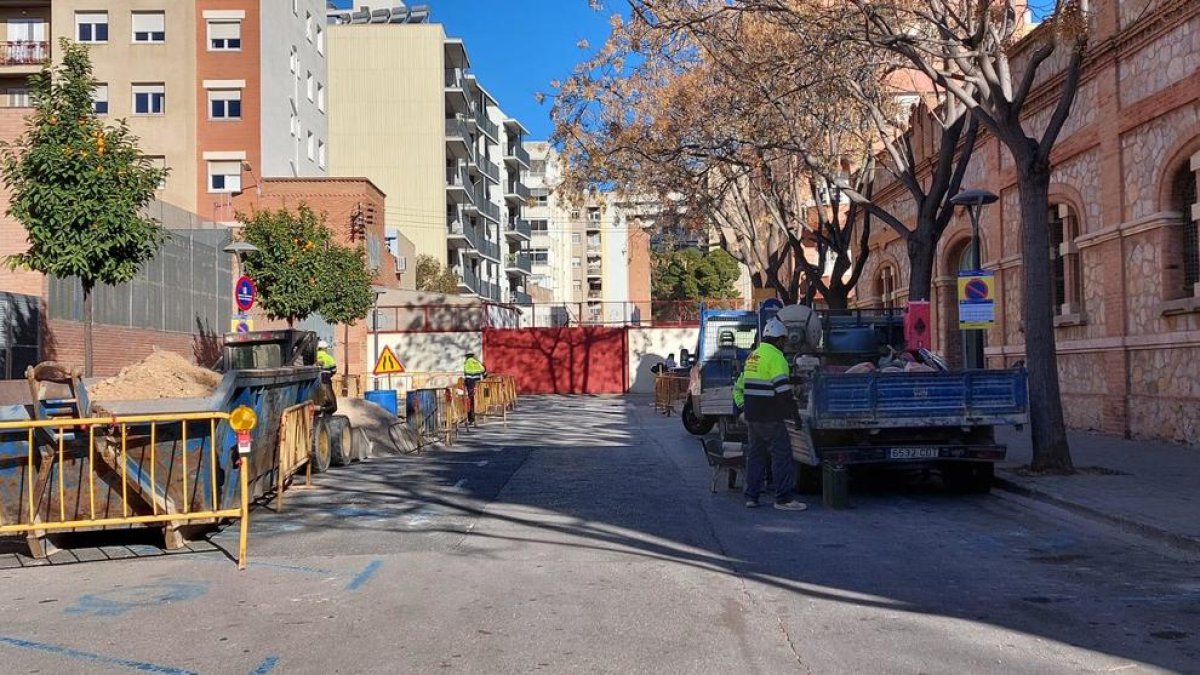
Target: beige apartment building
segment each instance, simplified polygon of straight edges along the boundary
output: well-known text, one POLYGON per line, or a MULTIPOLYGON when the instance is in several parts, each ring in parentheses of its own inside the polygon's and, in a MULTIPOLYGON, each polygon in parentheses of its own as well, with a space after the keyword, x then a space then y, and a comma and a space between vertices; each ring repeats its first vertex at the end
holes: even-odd
POLYGON ((394 3, 368 3, 365 10, 333 10, 329 11, 330 133, 334 151, 329 159, 335 174, 368 177, 388 195, 387 227, 412 241, 417 255, 430 255, 457 274, 461 293, 499 302, 528 302, 527 283, 530 272, 528 225, 520 213, 529 195, 522 178, 530 163, 523 145, 524 127, 506 115, 472 72, 467 49, 461 40, 448 37, 442 24, 431 22, 428 11, 405 8, 394 3))

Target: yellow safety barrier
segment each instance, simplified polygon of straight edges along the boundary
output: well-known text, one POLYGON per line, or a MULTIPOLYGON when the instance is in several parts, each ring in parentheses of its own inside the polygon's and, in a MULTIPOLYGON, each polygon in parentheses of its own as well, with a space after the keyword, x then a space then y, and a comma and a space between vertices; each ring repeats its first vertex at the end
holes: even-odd
POLYGON ((452 445, 460 427, 468 423, 470 403, 465 386, 460 380, 459 384, 444 390, 445 394, 439 406, 441 431, 445 434, 447 445, 452 445))
POLYGON ((312 469, 310 459, 314 417, 316 409, 312 404, 306 402, 285 409, 281 416, 278 449, 279 464, 276 497, 276 511, 282 510, 287 481, 298 472, 301 467, 306 467, 306 486, 312 486, 312 469))
MULTIPOLYGON (((168 549, 183 547, 179 526, 236 518, 242 521, 238 560, 239 569, 244 569, 246 560, 246 528, 249 510, 248 471, 239 470, 238 500, 233 507, 223 508, 218 469, 221 451, 237 453, 235 447, 218 448, 218 426, 230 416, 222 411, 204 413, 9 421, 0 422, 0 443, 10 449, 25 446, 24 458, 16 457, 16 488, 25 495, 15 503, 4 503, 0 490, 0 534, 26 533, 34 557, 45 557, 43 539, 48 532, 127 527, 131 525, 162 524, 168 549)), ((235 466, 241 467, 244 460, 237 457, 235 466)))
POLYGON ((656 374, 655 381, 655 396, 654 403, 656 412, 669 416, 674 412, 676 405, 686 400, 690 378, 667 374, 656 374))
POLYGON ((507 427, 507 412, 516 408, 517 390, 515 377, 505 375, 494 375, 483 380, 476 386, 475 399, 475 410, 478 417, 486 417, 494 414, 501 417, 507 427))
POLYGON ((357 398, 362 398, 364 394, 364 380, 363 376, 358 374, 348 375, 339 374, 332 377, 332 386, 337 395, 344 397, 357 398))

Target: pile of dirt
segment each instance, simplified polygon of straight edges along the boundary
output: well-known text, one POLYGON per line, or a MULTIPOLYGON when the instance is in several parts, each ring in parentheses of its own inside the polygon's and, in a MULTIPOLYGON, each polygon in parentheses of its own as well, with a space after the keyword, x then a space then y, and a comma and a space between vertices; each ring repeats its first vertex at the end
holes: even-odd
POLYGON ((101 381, 89 388, 88 392, 92 400, 103 401, 162 399, 206 397, 212 394, 223 378, 220 374, 200 367, 174 352, 155 350, 150 356, 121 370, 118 375, 101 381))
POLYGON ((420 440, 404 425, 402 420, 375 403, 356 398, 339 397, 337 414, 346 416, 356 433, 363 433, 369 445, 369 454, 374 457, 411 452, 419 446, 420 440))

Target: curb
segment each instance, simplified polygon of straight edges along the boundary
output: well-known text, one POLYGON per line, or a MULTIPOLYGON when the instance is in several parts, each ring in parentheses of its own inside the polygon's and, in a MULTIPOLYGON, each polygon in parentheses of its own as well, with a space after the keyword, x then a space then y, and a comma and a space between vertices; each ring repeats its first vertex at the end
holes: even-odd
POLYGON ((1200 539, 1174 533, 1134 520, 1113 515, 1095 508, 1076 503, 997 475, 994 480, 995 487, 1005 491, 1059 507, 1078 515, 1114 526, 1121 530, 1151 539, 1188 553, 1200 554, 1200 539))

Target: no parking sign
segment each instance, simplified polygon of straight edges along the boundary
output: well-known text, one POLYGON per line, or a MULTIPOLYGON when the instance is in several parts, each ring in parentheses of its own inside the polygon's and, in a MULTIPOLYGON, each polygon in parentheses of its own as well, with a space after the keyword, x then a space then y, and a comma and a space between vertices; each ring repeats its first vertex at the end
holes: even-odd
POLYGON ((257 291, 256 287, 252 279, 246 275, 242 275, 236 280, 234 292, 236 304, 239 310, 244 312, 250 310, 254 305, 256 299, 257 291))
POLYGON ((961 330, 984 330, 995 326, 995 304, 994 273, 987 271, 971 271, 969 272, 960 272, 958 279, 959 325, 961 330))

